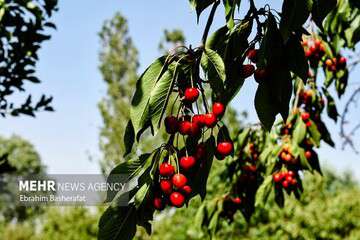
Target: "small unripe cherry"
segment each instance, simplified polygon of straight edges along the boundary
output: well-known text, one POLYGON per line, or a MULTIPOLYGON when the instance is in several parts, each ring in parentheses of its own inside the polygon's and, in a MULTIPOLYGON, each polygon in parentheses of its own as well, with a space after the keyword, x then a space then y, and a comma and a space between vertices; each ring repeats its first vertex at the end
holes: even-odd
POLYGON ((225 156, 227 156, 231 154, 233 150, 233 143, 229 141, 225 142, 222 142, 218 143, 217 147, 217 151, 220 155, 225 156))
POLYGON ((188 135, 190 134, 192 130, 192 126, 191 122, 187 121, 181 121, 179 124, 179 130, 178 130, 181 135, 188 135))
POLYGON ((185 201, 185 197, 180 193, 178 192, 173 192, 170 196, 170 201, 173 206, 178 207, 178 208, 183 206, 185 201))
POLYGON ((199 90, 196 88, 192 87, 190 88, 186 88, 184 95, 185 102, 186 101, 191 103, 196 101, 199 96, 199 90))
POLYGON ((305 154, 306 159, 310 160, 312 157, 312 155, 311 151, 306 151, 305 154))
POLYGON ((310 118, 310 114, 307 112, 303 112, 301 115, 302 120, 304 121, 308 121, 310 118))
POLYGON ((254 63, 258 62, 257 61, 257 58, 258 50, 254 49, 250 49, 247 54, 247 58, 254 63))
POLYGON ((186 170, 186 171, 190 169, 195 165, 196 161, 195 157, 191 156, 185 156, 180 159, 180 167, 185 170, 186 170))
POLYGON ((187 179, 184 174, 179 173, 177 174, 175 174, 172 178, 172 182, 175 187, 180 188, 181 188, 186 185, 187 181, 187 179))
POLYGON ((155 209, 159 210, 163 210, 165 206, 163 199, 159 197, 154 197, 153 201, 153 205, 155 209))
POLYGON ((162 163, 159 168, 159 172, 161 176, 163 176, 168 177, 173 175, 175 170, 174 171, 174 167, 170 164, 166 162, 164 163, 162 163))
POLYGON ((185 195, 187 195, 191 194, 192 190, 192 188, 188 185, 186 185, 182 187, 181 190, 185 195))
POLYGON ((168 195, 172 192, 172 183, 171 181, 166 179, 162 179, 161 181, 160 179, 160 188, 162 191, 163 192, 168 195))
POLYGON ((216 126, 217 122, 217 118, 215 114, 213 113, 209 113, 205 114, 205 124, 208 128, 212 128, 216 126))
POLYGON ((221 116, 223 115, 225 111, 225 107, 224 104, 223 104, 219 102, 215 102, 212 107, 212 112, 217 116, 221 116))
POLYGON ((166 132, 169 134, 174 134, 178 131, 179 123, 176 117, 172 116, 169 116, 165 118, 165 124, 166 132))
POLYGON ((327 59, 325 62, 325 64, 327 67, 331 67, 333 64, 333 63, 331 59, 327 59))

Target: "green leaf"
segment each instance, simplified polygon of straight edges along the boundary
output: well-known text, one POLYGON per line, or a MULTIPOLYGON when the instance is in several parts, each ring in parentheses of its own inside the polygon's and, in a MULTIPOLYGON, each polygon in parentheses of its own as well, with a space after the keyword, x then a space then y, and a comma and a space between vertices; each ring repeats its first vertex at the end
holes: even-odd
POLYGON ((309 128, 308 126, 308 130, 310 134, 310 135, 314 142, 315 142, 316 146, 320 146, 321 135, 316 125, 313 121, 309 120, 311 122, 311 126, 309 128))
POLYGON ((312 170, 312 167, 307 159, 305 155, 305 150, 301 148, 299 151, 299 156, 301 167, 305 169, 312 170))
POLYGON ((293 141, 297 144, 301 144, 305 138, 306 137, 307 129, 305 124, 301 118, 299 117, 298 117, 296 122, 294 131, 293 136, 293 141))
MULTIPOLYGON (((143 173, 143 168, 146 164, 148 162, 152 160, 151 156, 152 154, 147 153, 128 161, 121 163, 112 170, 109 175, 107 179, 107 183, 111 184, 119 181, 118 176, 119 175, 127 175, 126 183, 133 179, 137 176, 139 176, 142 171, 143 173)), ((116 194, 116 192, 112 191, 108 191, 107 193, 106 202, 110 202, 111 201, 115 198, 116 194)))
POLYGON ((337 1, 338 0, 313 0, 312 15, 312 19, 321 30, 323 29, 323 21, 330 12, 332 10, 336 7, 337 1))
POLYGON ((133 125, 131 121, 132 120, 129 120, 126 127, 124 137, 125 152, 123 156, 125 157, 127 155, 132 151, 132 147, 134 143, 135 139, 135 134, 133 125))
POLYGON ((198 21, 200 16, 202 12, 203 11, 208 7, 216 1, 214 0, 189 0, 192 7, 196 10, 197 16, 197 21, 198 21))
POLYGON ((193 187, 193 191, 190 197, 190 198, 196 195, 197 194, 199 194, 202 200, 204 200, 206 195, 206 190, 208 177, 210 172, 214 156, 215 143, 215 139, 212 135, 205 143, 206 150, 207 154, 205 158, 203 159, 206 159, 200 167, 198 171, 198 174, 196 174, 196 177, 190 180, 193 187))
POLYGON ((326 88, 322 88, 324 94, 327 100, 327 108, 326 108, 328 116, 336 122, 337 122, 337 120, 339 115, 337 109, 334 98, 331 95, 326 88))
POLYGON ((137 208, 141 206, 143 203, 149 191, 151 184, 152 183, 145 183, 145 184, 141 186, 141 187, 137 192, 135 196, 135 205, 137 208))
POLYGON ((275 121, 276 116, 278 113, 278 106, 274 102, 274 100, 271 94, 272 87, 265 83, 263 84, 259 84, 255 97, 255 108, 259 119, 262 124, 265 128, 265 129, 269 130, 273 127, 272 126, 275 121))
POLYGON ((239 8, 241 0, 223 0, 224 7, 225 9, 225 13, 227 25, 228 28, 231 29, 234 27, 234 16, 235 10, 238 5, 239 8))
POLYGON ((301 40, 294 36, 296 35, 291 35, 288 42, 287 42, 285 46, 286 50, 285 52, 287 56, 286 58, 288 62, 289 68, 292 72, 302 79, 304 83, 306 83, 308 78, 309 65, 305 57, 304 49, 303 48, 300 41, 301 40))
POLYGON ((99 227, 98 240, 131 240, 135 236, 136 230, 136 208, 132 205, 123 207, 119 206, 111 206, 104 212, 99 221, 99 227))
POLYGON ((255 204, 256 207, 262 207, 264 206, 271 191, 273 184, 272 183, 273 178, 272 175, 270 175, 266 177, 263 183, 262 183, 257 191, 256 195, 255 204))
POLYGON ((245 130, 244 128, 240 134, 238 134, 237 141, 237 145, 238 149, 240 149, 244 148, 246 141, 250 133, 251 129, 249 128, 245 128, 245 130))
POLYGON ((161 115, 161 111, 166 103, 166 95, 168 91, 172 81, 173 77, 173 72, 170 67, 168 67, 169 64, 165 62, 166 57, 164 56, 157 60, 147 68, 137 82, 136 86, 136 90, 131 104, 132 104, 130 114, 135 133, 137 137, 137 140, 139 140, 140 136, 148 127, 152 127, 156 123, 157 123, 161 115))
POLYGON ((225 81, 226 77, 225 70, 225 66, 223 61, 220 55, 215 52, 214 50, 207 48, 205 48, 204 52, 201 59, 201 65, 204 71, 208 78, 211 87, 213 91, 216 95, 220 95, 224 90, 223 82, 225 81))
POLYGON ((283 38, 285 42, 287 41, 290 35, 290 32, 295 31, 301 28, 308 18, 312 7, 312 0, 284 0, 282 8, 282 11, 280 25, 280 30, 282 34, 283 38))

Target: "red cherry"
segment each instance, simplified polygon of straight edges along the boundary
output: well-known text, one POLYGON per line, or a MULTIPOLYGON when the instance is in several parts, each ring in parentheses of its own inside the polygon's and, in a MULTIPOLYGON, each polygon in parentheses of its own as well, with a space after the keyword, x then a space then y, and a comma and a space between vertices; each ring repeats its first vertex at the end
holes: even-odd
POLYGON ((194 123, 198 123, 196 124, 200 127, 203 127, 205 124, 205 118, 203 114, 197 114, 193 116, 192 121, 194 123))
POLYGON ((233 150, 233 143, 231 142, 222 142, 218 143, 217 147, 217 151, 220 155, 227 156, 231 154, 233 150))
POLYGON ((191 194, 192 190, 192 188, 188 185, 186 185, 182 187, 181 190, 185 195, 187 195, 191 194))
POLYGON ((179 123, 176 117, 172 116, 169 116, 165 118, 165 124, 166 132, 169 134, 174 134, 178 131, 179 123))
POLYGON ((223 104, 219 102, 215 102, 212 107, 212 112, 217 116, 221 116, 223 115, 225 111, 225 107, 224 104, 223 104))
POLYGON ((185 175, 178 173, 179 174, 175 174, 172 178, 172 182, 175 187, 180 188, 181 188, 186 185, 187 181, 187 177, 186 179, 185 175))
POLYGON ((185 197, 180 193, 178 192, 173 192, 170 196, 170 201, 173 206, 178 207, 182 207, 185 201, 185 197))
POLYGON ((171 164, 164 162, 166 163, 162 163, 159 168, 159 172, 161 176, 165 176, 168 177, 173 175, 174 173, 174 168, 171 164))
POLYGON ((283 177, 281 173, 277 173, 273 175, 273 179, 275 183, 279 183, 282 179, 283 177))
POLYGON ((315 53, 316 49, 316 47, 317 46, 313 45, 308 49, 312 52, 310 53, 315 53))
POLYGON ((287 177, 286 175, 285 181, 286 181, 290 183, 291 182, 293 178, 292 177, 288 175, 287 177))
POLYGON ((255 71, 255 67, 251 64, 244 64, 246 65, 242 65, 241 70, 240 76, 245 79, 246 78, 250 77, 254 72, 255 71))
POLYGON ((315 41, 315 47, 318 49, 320 49, 321 45, 321 40, 317 39, 315 41))
POLYGON ((232 198, 232 202, 238 205, 241 204, 242 201, 240 197, 234 197, 236 198, 232 198))
POLYGON ((206 148, 205 144, 201 143, 197 145, 196 148, 195 155, 196 159, 202 159, 206 157, 206 148))
POLYGON ((295 175, 295 173, 294 172, 290 170, 290 171, 287 172, 287 175, 292 177, 292 179, 295 175))
POLYGON ((183 135, 188 135, 190 134, 192 130, 192 126, 191 122, 187 121, 181 121, 179 125, 179 133, 183 135))
POLYGON ((191 122, 191 125, 189 135, 192 136, 198 136, 200 133, 200 129, 199 125, 195 122, 191 122))
POLYGON ((162 179, 160 182, 160 188, 165 194, 169 195, 172 191, 172 182, 170 180, 162 179))
POLYGON ((310 58, 312 54, 312 51, 311 53, 310 49, 306 51, 305 52, 305 56, 308 58, 310 58))
POLYGON ((162 198, 159 197, 155 197, 153 200, 153 205, 155 209, 159 210, 163 210, 164 208, 164 203, 162 199, 162 198))
POLYGON ((256 81, 256 82, 260 83, 266 80, 266 77, 267 79, 269 75, 267 70, 265 69, 259 69, 259 68, 255 70, 254 74, 254 78, 256 81))
POLYGON ((347 63, 347 59, 344 57, 340 57, 338 61, 339 67, 341 68, 345 68, 347 63))
POLYGON ((258 50, 254 49, 250 49, 247 54, 248 59, 254 63, 258 62, 257 61, 257 56, 258 50))
POLYGON ((306 159, 310 160, 312 157, 312 155, 311 151, 306 151, 305 154, 306 159))
POLYGON ((196 101, 199 96, 199 90, 197 88, 191 87, 192 88, 188 88, 185 90, 184 97, 185 101, 190 102, 191 102, 191 103, 196 101))
POLYGON ((215 114, 213 113, 207 113, 209 114, 205 114, 205 124, 208 128, 212 128, 216 126, 217 120, 217 118, 215 114))
POLYGON ((307 121, 306 124, 307 127, 309 127, 313 124, 312 123, 311 121, 307 121))
POLYGON ((303 121, 306 121, 310 119, 310 114, 307 112, 305 112, 301 114, 301 117, 303 121))
POLYGON ((285 188, 288 188, 289 186, 289 182, 285 180, 285 181, 282 182, 282 186, 285 188))
POLYGON ((196 161, 195 157, 191 156, 185 156, 180 159, 180 165, 184 170, 188 170, 192 168, 195 165, 196 161))
POLYGON ((292 179, 290 183, 290 184, 294 186, 297 185, 297 180, 296 179, 292 179))

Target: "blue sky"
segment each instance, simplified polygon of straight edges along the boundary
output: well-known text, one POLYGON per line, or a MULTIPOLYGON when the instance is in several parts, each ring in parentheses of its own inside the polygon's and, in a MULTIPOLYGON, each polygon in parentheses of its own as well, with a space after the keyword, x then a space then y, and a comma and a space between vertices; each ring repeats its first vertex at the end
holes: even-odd
MULTIPOLYGON (((111 0, 102 1, 94 0, 79 0, 75 1, 60 1, 60 11, 55 14, 54 20, 59 30, 52 32, 52 39, 44 44, 40 56, 37 73, 43 82, 39 85, 29 85, 29 90, 36 96, 46 93, 54 96, 55 113, 39 113, 36 119, 25 117, 17 118, 1 119, 0 134, 7 136, 18 134, 31 141, 39 152, 50 173, 95 173, 99 172, 98 161, 101 155, 98 146, 98 136, 101 120, 97 107, 97 103, 105 93, 105 88, 98 70, 98 53, 101 48, 97 34, 104 20, 111 18, 115 12, 119 11, 126 16, 129 22, 130 33, 140 53, 141 71, 155 58, 159 55, 158 48, 159 39, 164 29, 180 28, 184 30, 188 44, 195 46, 199 43, 204 25, 204 17, 200 19, 200 24, 196 25, 196 15, 190 8, 187 0, 170 1, 166 0, 149 1, 111 0)), ((350 150, 343 151, 327 147, 323 147, 320 151, 323 163, 339 171, 347 169, 352 170, 360 180, 360 158, 350 150)), ((233 103, 234 107, 240 111, 247 110, 250 115, 249 120, 254 122, 257 118, 253 107, 250 103, 253 99, 256 87, 255 82, 249 79, 233 103)), ((333 136, 340 147, 340 140, 338 136, 339 127, 332 122, 328 121, 333 136)), ((220 8, 212 29, 223 25, 224 17, 220 8)), ((268 2, 275 8, 279 8, 280 1, 256 1, 258 5, 268 2)), ((360 77, 360 70, 351 74, 351 82, 360 77)), ((354 110, 351 117, 354 121, 359 119, 359 110, 354 110)), ((340 104, 340 110, 344 104, 340 104)), ((349 97, 345 96, 343 101, 349 97)))

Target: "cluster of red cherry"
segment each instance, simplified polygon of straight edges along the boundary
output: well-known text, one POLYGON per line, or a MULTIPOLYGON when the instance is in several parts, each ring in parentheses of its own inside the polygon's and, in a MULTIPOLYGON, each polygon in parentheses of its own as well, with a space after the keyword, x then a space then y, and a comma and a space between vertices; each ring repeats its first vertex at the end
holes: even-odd
POLYGON ((338 70, 342 70, 346 68, 347 63, 347 59, 344 57, 340 56, 336 58, 335 57, 331 59, 329 57, 325 62, 326 67, 329 71, 333 72, 337 72, 338 70))
MULTIPOLYGON (((240 71, 241 75, 240 73, 241 78, 245 79, 249 77, 254 74, 254 79, 259 83, 263 81, 267 78, 269 77, 269 73, 268 69, 264 68, 265 69, 260 68, 256 68, 255 70, 255 66, 252 64, 244 64, 241 69, 240 71)), ((256 63, 258 59, 258 49, 252 48, 247 53, 247 57, 252 63, 256 63)))
POLYGON ((297 174, 294 171, 290 170, 291 171, 287 171, 277 172, 273 174, 273 180, 275 183, 277 188, 282 186, 285 189, 296 188, 297 184, 297 182, 296 178, 297 174))
MULTIPOLYGON (((153 200, 154 208, 160 210, 164 209, 166 205, 178 207, 182 207, 192 192, 191 185, 188 180, 194 172, 199 171, 196 167, 201 166, 201 162, 206 161, 207 152, 205 144, 201 142, 196 144, 192 149, 187 149, 186 142, 184 152, 176 150, 175 164, 173 165, 171 161, 167 160, 160 164, 158 172, 159 174, 159 182, 155 184, 155 196, 153 200)), ((205 128, 212 129, 217 126, 218 122, 225 112, 225 106, 220 102, 215 102, 212 106, 212 111, 204 114, 187 114, 180 116, 167 116, 164 121, 166 132, 171 135, 179 134, 183 136, 187 136, 194 140, 198 141, 199 137, 205 132, 205 128)), ((199 89, 195 87, 187 87, 184 89, 179 89, 179 94, 182 98, 182 104, 180 107, 184 109, 186 113, 192 112, 191 104, 198 100, 200 93, 199 89)), ((229 139, 218 141, 216 148, 215 155, 220 161, 233 152, 233 142, 229 139)))
POLYGON ((305 52, 305 57, 310 61, 310 65, 313 67, 319 66, 318 65, 319 62, 325 54, 325 47, 321 40, 319 39, 304 39, 302 42, 305 52))
MULTIPOLYGON (((159 170, 160 179, 159 186, 161 193, 159 192, 154 196, 153 203, 154 207, 158 210, 163 210, 168 203, 170 202, 171 205, 177 207, 182 207, 185 202, 185 197, 192 193, 192 188, 187 184, 188 180, 186 176, 180 173, 175 173, 175 168, 169 162, 165 162, 160 165, 159 170)), ((194 161, 191 159, 189 160, 185 160, 185 162, 190 161, 194 161)))

